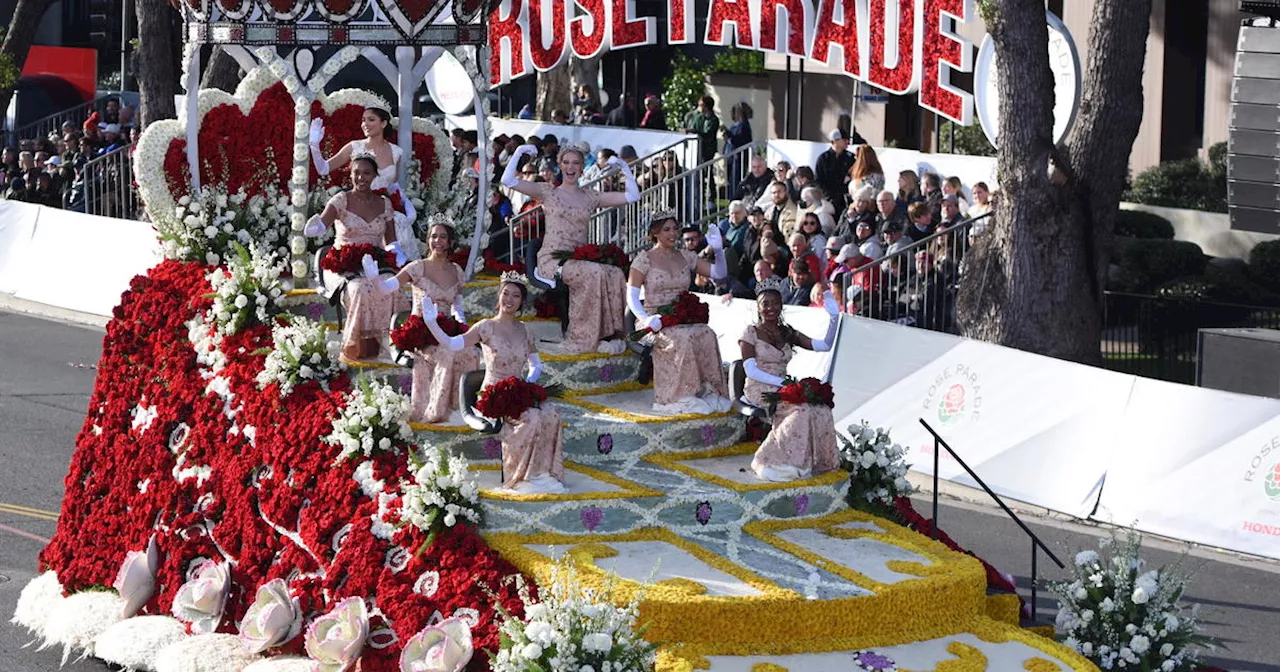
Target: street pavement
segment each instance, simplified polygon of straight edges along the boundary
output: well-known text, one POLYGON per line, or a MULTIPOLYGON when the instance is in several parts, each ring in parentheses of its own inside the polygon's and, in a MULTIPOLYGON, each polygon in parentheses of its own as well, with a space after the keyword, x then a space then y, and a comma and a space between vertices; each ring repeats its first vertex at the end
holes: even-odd
MULTIPOLYGON (((31 639, 25 631, 8 623, 21 588, 37 573, 37 555, 55 529, 65 475, 93 386, 103 330, 0 311, 0 614, 0 672, 57 671, 61 652, 20 648, 31 639)), ((1198 571, 1185 599, 1200 603, 1207 634, 1220 639, 1228 647, 1211 655, 1208 662, 1233 671, 1280 671, 1280 563, 1250 559, 1206 549, 1196 549, 1188 559, 1198 571)), ((1024 597, 1030 596, 1031 542, 997 507, 965 499, 943 498, 940 525, 961 544, 1016 577, 1024 597)), ((1062 520, 1030 509, 1018 512, 1054 552, 1068 564, 1076 551, 1093 547, 1109 531, 1091 524, 1062 520)), ((1147 539, 1145 557, 1153 567, 1174 561, 1185 548, 1176 542, 1147 539)), ((1038 564, 1042 581, 1066 576, 1041 554, 1038 564)), ((1040 590, 1039 620, 1052 622, 1055 604, 1040 590)), ((66 667, 73 672, 110 669, 98 661, 85 660, 66 667)), ((928 512, 928 498, 919 498, 918 509, 928 512)))

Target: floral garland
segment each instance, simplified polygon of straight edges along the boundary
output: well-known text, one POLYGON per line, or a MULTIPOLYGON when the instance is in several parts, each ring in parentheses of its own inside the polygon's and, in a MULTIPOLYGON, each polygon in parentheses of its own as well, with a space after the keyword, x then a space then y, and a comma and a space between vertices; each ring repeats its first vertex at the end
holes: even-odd
POLYGON ((324 442, 341 447, 337 462, 361 455, 368 457, 378 453, 395 452, 412 440, 412 433, 407 422, 409 411, 409 400, 384 381, 361 379, 360 385, 350 393, 341 414, 333 420, 331 433, 324 438, 324 442))
MULTIPOLYGON (((475 649, 496 652, 499 637, 492 605, 494 592, 507 610, 518 614, 523 607, 514 589, 502 581, 516 570, 486 545, 470 523, 441 529, 428 551, 416 556, 409 550, 424 546, 428 533, 410 524, 384 530, 375 523, 381 508, 392 511, 382 518, 398 521, 399 491, 366 493, 354 476, 360 466, 368 483, 397 484, 414 481, 407 454, 378 453, 364 460, 333 464, 332 454, 316 449, 348 402, 346 373, 337 373, 327 392, 318 385, 298 385, 288 397, 258 391, 258 378, 273 342, 271 329, 259 324, 203 342, 218 349, 222 368, 215 374, 202 367, 189 334, 212 304, 206 265, 168 260, 133 280, 107 328, 96 384, 68 475, 58 529, 39 559, 68 593, 114 584, 141 614, 171 614, 178 608, 190 624, 240 635, 248 643, 281 654, 305 655, 304 636, 287 637, 295 625, 307 630, 347 598, 360 597, 368 604, 369 644, 358 651, 360 668, 371 672, 397 670, 402 656, 422 660, 425 628, 451 616, 463 617, 472 629, 475 649), (262 618, 267 611, 284 614, 279 620, 262 618), (139 554, 152 539, 156 553, 139 554), (229 582, 221 581, 222 566, 229 570, 229 582)), ((466 666, 473 672, 488 669, 487 655, 476 655, 466 666)))
POLYGON ((612 585, 606 584, 600 591, 582 591, 575 568, 570 563, 562 563, 552 569, 549 579, 540 583, 539 597, 535 598, 522 576, 517 578, 518 591, 524 604, 524 619, 504 613, 501 627, 502 645, 493 661, 492 672, 581 672, 585 670, 643 671, 652 669, 656 658, 656 647, 642 639, 643 630, 635 627, 639 617, 640 595, 634 595, 624 607, 614 606, 612 585))
POLYGON ((852 426, 847 429, 852 441, 841 435, 841 461, 850 474, 849 503, 857 509, 869 504, 879 505, 871 513, 879 513, 886 507, 891 507, 896 499, 909 496, 914 490, 906 478, 910 465, 904 460, 907 452, 903 446, 891 442, 888 432, 881 428, 874 429, 864 420, 861 425, 852 426))
POLYGON ((1121 544, 1114 537, 1100 541, 1101 552, 1086 549, 1075 556, 1072 580, 1052 583, 1050 589, 1060 601, 1056 624, 1066 644, 1104 669, 1127 668, 1165 672, 1188 672, 1197 668, 1199 655, 1197 648, 1213 644, 1211 639, 1199 634, 1198 605, 1187 608, 1180 600, 1192 577, 1181 561, 1170 567, 1143 571, 1145 562, 1140 558, 1142 536, 1131 530, 1121 544))
POLYGON ((272 330, 273 345, 264 362, 264 369, 255 377, 259 386, 263 390, 272 385, 277 385, 279 396, 287 396, 298 386, 313 382, 317 384, 325 391, 329 391, 329 382, 345 369, 338 356, 339 342, 328 338, 328 328, 323 323, 301 317, 294 317, 289 324, 274 326, 272 330))
POLYGON ((480 526, 483 517, 479 501, 479 488, 471 477, 467 459, 459 455, 451 455, 443 449, 428 447, 416 459, 421 461, 415 470, 412 483, 402 483, 403 500, 400 515, 405 522, 427 533, 427 545, 444 529, 453 527, 464 520, 475 526, 480 526))
POLYGON ((513 376, 492 384, 479 395, 475 405, 477 411, 489 418, 519 419, 528 409, 539 407, 548 397, 548 390, 542 386, 513 376))
MULTIPOLYGON (((408 352, 438 345, 438 342, 420 315, 415 314, 407 318, 405 322, 391 331, 390 336, 392 342, 399 350, 408 352)), ((448 336, 459 336, 464 334, 468 331, 469 327, 466 323, 458 321, 447 315, 440 315, 437 320, 438 325, 443 333, 448 336)))
POLYGON ((764 400, 772 406, 780 402, 795 405, 809 405, 834 407, 834 395, 831 385, 823 382, 816 378, 810 377, 797 381, 787 382, 775 392, 767 392, 762 395, 764 400))

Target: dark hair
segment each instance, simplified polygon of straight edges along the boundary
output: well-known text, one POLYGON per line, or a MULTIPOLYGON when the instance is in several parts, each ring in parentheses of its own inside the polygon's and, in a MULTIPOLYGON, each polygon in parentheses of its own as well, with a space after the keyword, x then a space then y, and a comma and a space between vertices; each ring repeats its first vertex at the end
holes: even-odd
POLYGON ((368 107, 363 111, 372 113, 384 122, 383 137, 385 139, 390 140, 395 130, 391 127, 391 116, 387 110, 375 107, 368 107))
POLYGON ((517 310, 518 311, 523 310, 525 304, 527 300, 528 289, 523 283, 509 281, 501 284, 502 286, 511 285, 516 287, 520 290, 521 296, 521 303, 517 310))
POLYGON ((795 177, 804 177, 811 181, 815 180, 815 175, 813 170, 808 166, 801 166, 795 169, 795 177))
POLYGON ((465 134, 465 130, 461 128, 455 128, 451 130, 450 135, 460 140, 464 138, 465 134))
POLYGON ((456 231, 452 225, 441 222, 437 222, 429 225, 427 231, 428 238, 430 235, 430 230, 438 226, 446 229, 449 245, 449 251, 452 252, 456 245, 456 231))
POLYGON ((368 162, 375 175, 379 169, 376 160, 370 156, 365 155, 361 155, 351 159, 351 164, 354 166, 356 162, 363 161, 368 162))
POLYGON ((750 120, 753 116, 753 111, 751 107, 745 100, 735 105, 731 108, 731 118, 734 120, 750 120))
POLYGON ((667 221, 676 220, 677 226, 679 225, 678 219, 673 215, 655 218, 650 221, 647 231, 650 242, 656 243, 657 239, 657 232, 661 230, 665 225, 667 221))
POLYGON ((698 100, 698 102, 705 104, 708 110, 710 111, 714 109, 714 104, 715 102, 713 97, 709 95, 702 95, 698 100))
POLYGON ((796 258, 791 261, 790 266, 790 270, 796 272, 803 273, 807 276, 810 272, 809 265, 805 259, 801 258, 796 258))
POLYGON ((911 204, 908 208, 908 217, 914 221, 917 218, 931 214, 929 206, 923 202, 917 202, 911 204))

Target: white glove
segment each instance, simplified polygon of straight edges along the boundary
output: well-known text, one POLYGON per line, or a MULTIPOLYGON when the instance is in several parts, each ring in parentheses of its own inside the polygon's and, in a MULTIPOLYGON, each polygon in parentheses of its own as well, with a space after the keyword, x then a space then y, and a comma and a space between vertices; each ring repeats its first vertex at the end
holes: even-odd
POLYGON ((629 164, 619 156, 615 155, 608 159, 605 165, 621 169, 625 169, 629 168, 629 164))
POLYGON ((398 241, 394 241, 385 247, 386 250, 394 253, 396 258, 396 266, 404 266, 408 261, 406 256, 398 241))
POLYGON ((313 215, 308 221, 303 230, 304 236, 309 237, 317 237, 323 235, 327 227, 319 215, 313 215))
POLYGON ((421 305, 422 307, 422 317, 425 322, 437 322, 439 314, 438 310, 433 300, 429 297, 423 297, 421 305))
POLYGON ((640 190, 629 164, 616 155, 609 159, 607 165, 617 168, 624 177, 625 185, 625 195, 628 203, 633 203, 639 201, 641 196, 640 190))
POLYGON ((529 372, 526 378, 526 382, 532 383, 536 383, 540 375, 542 368, 539 354, 537 352, 533 352, 528 356, 529 372))
POLYGON ((707 244, 715 251, 723 250, 724 244, 723 236, 717 224, 713 223, 708 226, 705 236, 707 244))
POLYGON ((376 279, 379 275, 378 267, 370 255, 366 254, 363 255, 361 260, 362 268, 367 279, 376 279))
POLYGON ((309 144, 312 146, 318 146, 324 138, 325 134, 323 119, 313 119, 310 126, 309 133, 309 144))
POLYGON ((836 317, 839 313, 839 305, 834 296, 831 290, 827 290, 823 295, 823 306, 831 317, 836 317))
POLYGON ((775 387, 781 387, 784 381, 782 377, 776 376, 768 373, 760 369, 755 358, 750 358, 743 361, 745 375, 750 379, 768 385, 775 387))
POLYGON ((527 144, 517 147, 510 160, 518 163, 521 158, 525 156, 531 156, 539 154, 539 149, 535 146, 531 144, 527 144))
POLYGON ((663 328, 662 320, 660 315, 651 315, 642 320, 644 327, 655 333, 659 332, 663 328))

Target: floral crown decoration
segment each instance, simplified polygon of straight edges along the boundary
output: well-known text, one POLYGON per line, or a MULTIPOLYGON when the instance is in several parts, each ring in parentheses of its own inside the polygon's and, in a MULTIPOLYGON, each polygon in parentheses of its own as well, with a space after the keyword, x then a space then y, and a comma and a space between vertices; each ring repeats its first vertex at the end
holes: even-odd
POLYGON ((784 286, 784 279, 776 277, 769 277, 759 282, 756 287, 756 291, 757 297, 765 292, 772 291, 781 294, 784 286))
POLYGON ((512 283, 527 287, 528 285, 528 279, 525 274, 512 270, 503 272, 500 276, 500 284, 512 283))

